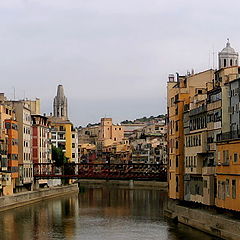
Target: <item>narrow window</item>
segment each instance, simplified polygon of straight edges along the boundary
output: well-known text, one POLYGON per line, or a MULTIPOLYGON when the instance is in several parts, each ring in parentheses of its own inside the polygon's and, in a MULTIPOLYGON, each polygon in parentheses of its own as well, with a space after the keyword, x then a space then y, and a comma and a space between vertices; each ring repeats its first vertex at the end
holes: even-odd
POLYGON ((178 188, 179 183, 179 179, 177 175, 176 180, 176 192, 180 191, 179 190, 179 186, 178 188))
POLYGON ((235 164, 238 160, 238 153, 234 153, 234 162, 235 164))
POLYGON ((236 180, 232 180, 232 198, 235 199, 236 199, 236 180))
POLYGON ((226 196, 229 197, 230 196, 229 185, 229 179, 226 179, 226 196))

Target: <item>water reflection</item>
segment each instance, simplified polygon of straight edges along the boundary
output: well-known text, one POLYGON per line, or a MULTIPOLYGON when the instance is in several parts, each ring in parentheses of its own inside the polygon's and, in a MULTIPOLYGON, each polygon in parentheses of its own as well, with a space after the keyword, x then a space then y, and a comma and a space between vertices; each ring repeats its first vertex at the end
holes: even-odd
POLYGON ((19 240, 34 239, 38 240, 55 239, 62 239, 101 240, 136 240, 150 240, 154 239, 167 240, 209 240, 213 238, 190 228, 180 225, 174 225, 165 221, 163 217, 163 205, 166 200, 166 194, 162 192, 154 190, 127 190, 129 189, 89 188, 83 193, 47 201, 21 208, 11 210, 0 213, 0 239, 5 240, 19 240))

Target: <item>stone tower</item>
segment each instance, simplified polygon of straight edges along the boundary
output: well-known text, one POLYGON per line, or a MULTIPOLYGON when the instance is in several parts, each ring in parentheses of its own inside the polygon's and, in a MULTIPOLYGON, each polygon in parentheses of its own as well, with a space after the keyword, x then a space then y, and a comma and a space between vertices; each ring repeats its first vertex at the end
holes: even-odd
POLYGON ((60 118, 64 120, 68 120, 68 112, 67 99, 64 94, 64 90, 62 85, 58 85, 57 90, 57 95, 54 99, 53 108, 54 113, 54 117, 56 117, 60 118))
POLYGON ((227 67, 236 66, 238 66, 238 54, 230 45, 229 39, 227 39, 226 47, 220 52, 218 54, 219 69, 227 67))

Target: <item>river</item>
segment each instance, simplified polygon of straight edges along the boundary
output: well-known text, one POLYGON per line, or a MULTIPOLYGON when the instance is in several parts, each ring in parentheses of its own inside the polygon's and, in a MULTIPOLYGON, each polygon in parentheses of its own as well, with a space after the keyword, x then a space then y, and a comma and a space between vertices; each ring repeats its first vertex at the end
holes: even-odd
POLYGON ((84 192, 63 197, 44 201, 31 205, 6 211, 0 213, 0 239, 3 240, 51 240, 53 239, 58 240, 62 239, 73 240, 146 240, 212 240, 215 238, 193 229, 180 224, 176 225, 165 220, 163 216, 163 206, 166 199, 166 193, 155 190, 136 190, 102 187, 104 188, 86 188, 84 192))

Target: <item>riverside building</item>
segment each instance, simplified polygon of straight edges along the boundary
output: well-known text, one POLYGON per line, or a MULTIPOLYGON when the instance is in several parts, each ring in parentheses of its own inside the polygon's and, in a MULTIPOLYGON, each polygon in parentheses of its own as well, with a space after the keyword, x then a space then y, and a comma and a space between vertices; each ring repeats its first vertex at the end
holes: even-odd
POLYGON ((54 97, 53 108, 54 116, 49 116, 49 120, 51 125, 51 141, 53 145, 54 146, 62 149, 65 155, 69 162, 78 162, 78 131, 74 128, 72 123, 71 122, 68 118, 68 110, 67 99, 64 93, 64 90, 62 85, 58 85, 57 90, 57 94, 55 98, 54 97))
POLYGON ((240 187, 240 165, 239 161, 240 137, 239 129, 240 123, 239 113, 240 109, 239 87, 240 87, 238 60, 238 54, 230 45, 229 40, 225 48, 218 54, 219 64, 219 70, 208 70, 204 72, 196 74, 184 76, 177 76, 177 81, 174 80, 174 76, 171 74, 168 82, 168 123, 169 171, 168 179, 169 187, 169 197, 173 199, 178 199, 193 202, 197 202, 206 205, 212 205, 231 210, 240 211, 240 187))

